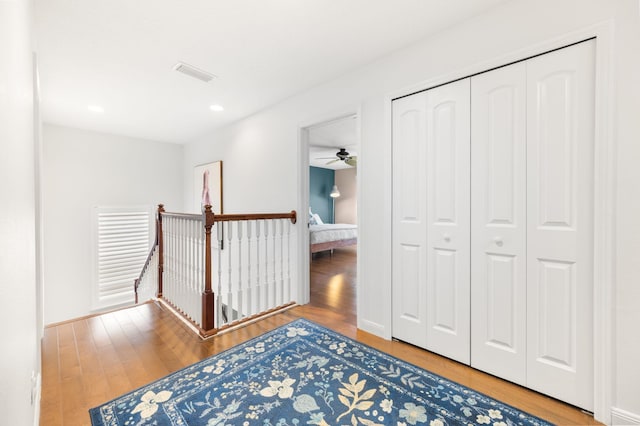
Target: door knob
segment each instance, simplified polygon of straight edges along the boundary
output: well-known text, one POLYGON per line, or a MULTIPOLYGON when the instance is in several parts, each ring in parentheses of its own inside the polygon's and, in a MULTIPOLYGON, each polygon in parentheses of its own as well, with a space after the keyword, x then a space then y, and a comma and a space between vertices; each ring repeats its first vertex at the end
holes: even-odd
POLYGON ((443 233, 443 238, 445 242, 450 242, 451 240, 451 236, 449 234, 445 233, 444 235, 443 233))
POLYGON ((494 243, 498 246, 501 247, 503 245, 503 241, 502 237, 497 236, 493 238, 494 243))

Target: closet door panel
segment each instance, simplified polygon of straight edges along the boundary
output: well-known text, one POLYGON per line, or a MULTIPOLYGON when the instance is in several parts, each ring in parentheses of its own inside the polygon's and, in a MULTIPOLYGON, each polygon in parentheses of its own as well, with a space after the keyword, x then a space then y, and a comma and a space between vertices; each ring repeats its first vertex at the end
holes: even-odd
POLYGON ((392 249, 393 286, 392 290, 393 320, 392 333, 395 338, 426 348, 427 327, 426 264, 427 251, 426 244, 427 225, 426 218, 426 200, 427 196, 425 164, 426 158, 426 94, 421 93, 393 101, 393 226, 392 249))
POLYGON ((427 221, 427 349, 468 364, 470 360, 470 300, 469 295, 470 187, 470 147, 470 91, 469 78, 426 91, 427 105, 426 119, 427 221))
POLYGON ((528 160, 527 187, 528 238, 527 245, 528 269, 528 341, 527 386, 589 410, 593 409, 593 319, 593 241, 594 109, 594 41, 589 41, 535 58, 527 62, 527 156, 528 160))
POLYGON ((526 70, 523 62, 474 76, 471 82, 472 97, 471 116, 472 127, 471 164, 471 224, 471 274, 472 278, 471 299, 472 330, 471 341, 471 366, 521 384, 526 383, 526 108, 526 70))

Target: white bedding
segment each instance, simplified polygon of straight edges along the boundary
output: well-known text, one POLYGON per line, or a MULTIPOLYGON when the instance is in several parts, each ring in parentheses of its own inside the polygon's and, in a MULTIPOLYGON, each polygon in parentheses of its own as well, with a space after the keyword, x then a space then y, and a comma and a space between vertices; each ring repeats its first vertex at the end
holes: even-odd
POLYGON ((357 226, 349 224, 323 224, 321 225, 310 225, 310 243, 313 244, 357 238, 357 226))

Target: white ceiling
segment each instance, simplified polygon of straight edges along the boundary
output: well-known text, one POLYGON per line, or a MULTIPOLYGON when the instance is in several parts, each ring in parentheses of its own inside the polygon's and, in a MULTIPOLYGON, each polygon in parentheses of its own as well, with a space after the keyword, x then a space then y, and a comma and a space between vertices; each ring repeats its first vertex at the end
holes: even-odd
POLYGON ((238 120, 301 91, 331 79, 422 38, 476 15, 507 0, 225 0, 35 0, 37 48, 40 74, 42 111, 44 122, 161 141, 183 143, 214 128, 238 120), (208 84, 172 71, 179 60, 215 74, 218 78, 208 84), (89 104, 104 107, 104 113, 88 112, 89 104), (226 110, 215 114, 208 107, 220 103, 226 110))

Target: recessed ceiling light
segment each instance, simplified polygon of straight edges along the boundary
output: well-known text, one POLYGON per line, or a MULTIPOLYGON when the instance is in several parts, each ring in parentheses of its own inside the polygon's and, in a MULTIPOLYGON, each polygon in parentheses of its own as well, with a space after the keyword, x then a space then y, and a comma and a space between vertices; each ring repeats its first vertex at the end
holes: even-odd
POLYGON ((86 108, 90 111, 96 113, 104 113, 104 108, 98 105, 90 105, 86 108))
POLYGON ((224 108, 220 105, 215 104, 210 106, 210 109, 215 112, 219 112, 224 111, 224 108))

